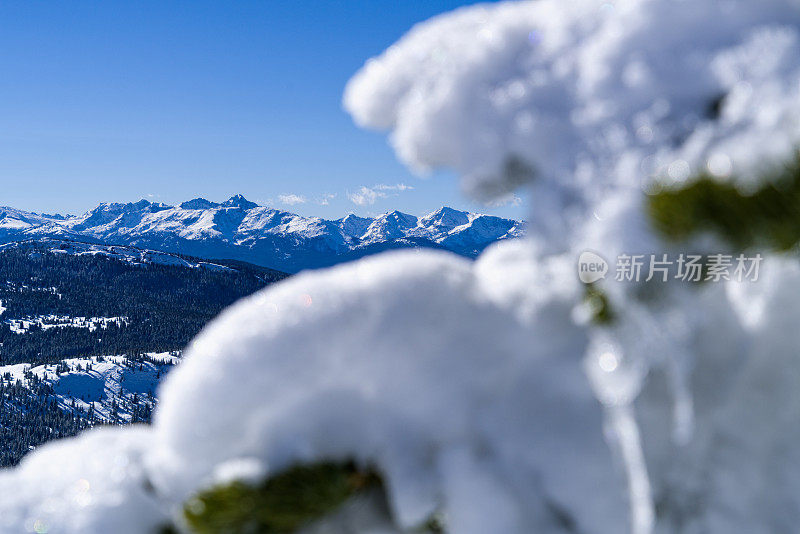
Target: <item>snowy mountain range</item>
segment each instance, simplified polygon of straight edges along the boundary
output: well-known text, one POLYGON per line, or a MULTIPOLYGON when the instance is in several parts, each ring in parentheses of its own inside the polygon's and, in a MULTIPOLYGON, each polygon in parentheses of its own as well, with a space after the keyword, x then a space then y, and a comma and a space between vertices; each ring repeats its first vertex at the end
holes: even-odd
POLYGON ((237 194, 221 204, 198 198, 174 206, 142 200, 135 203, 104 203, 83 215, 73 216, 38 214, 0 206, 0 243, 45 237, 130 246, 207 258, 241 260, 291 273, 304 269, 328 266, 384 250, 397 248, 426 247, 446 249, 472 258, 493 242, 523 235, 523 222, 493 216, 470 213, 445 207, 421 217, 394 211, 371 219, 351 214, 336 220, 306 217, 256 204, 237 194))

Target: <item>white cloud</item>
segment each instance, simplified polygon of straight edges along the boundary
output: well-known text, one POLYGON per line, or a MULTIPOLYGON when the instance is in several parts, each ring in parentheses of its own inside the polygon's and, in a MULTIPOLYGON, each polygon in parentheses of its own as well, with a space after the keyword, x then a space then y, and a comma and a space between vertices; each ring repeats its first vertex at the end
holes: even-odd
POLYGON ((378 184, 371 187, 363 186, 353 193, 347 192, 348 198, 355 204, 360 206, 371 205, 375 203, 378 199, 382 199, 391 196, 396 196, 398 193, 414 189, 413 186, 401 183, 396 185, 382 184, 378 184))
POLYGON ((347 192, 348 198, 355 204, 361 206, 374 204, 377 199, 385 197, 386 195, 375 190, 362 186, 359 190, 354 193, 347 192))
POLYGON ((515 207, 522 205, 522 199, 518 195, 514 194, 507 194, 496 199, 486 202, 486 205, 491 208, 506 207, 508 206, 515 207))
POLYGON ((285 195, 279 195, 278 200, 283 204, 291 206, 298 204, 302 204, 307 202, 307 198, 301 195, 291 194, 287 194, 285 195))
POLYGON ((338 196, 334 193, 326 193, 316 200, 316 203, 320 205, 325 206, 329 205, 330 201, 338 196))

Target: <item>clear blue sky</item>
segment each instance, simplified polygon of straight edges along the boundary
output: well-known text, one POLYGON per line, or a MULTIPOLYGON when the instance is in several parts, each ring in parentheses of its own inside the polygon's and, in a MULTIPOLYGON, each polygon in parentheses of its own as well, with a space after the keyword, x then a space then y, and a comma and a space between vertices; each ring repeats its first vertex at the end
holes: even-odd
POLYGON ((460 194, 455 176, 442 172, 429 179, 418 179, 397 162, 384 134, 359 130, 340 106, 345 81, 370 57, 383 51, 415 23, 469 2, 453 0, 246 1, 54 2, 19 0, 0 4, 0 204, 36 211, 80 213, 104 201, 135 201, 143 197, 172 204, 198 196, 220 201, 238 192, 253 200, 309 215, 338 217, 350 212, 369 214, 396 209, 419 214, 444 205, 520 217, 522 207, 487 208, 471 204, 460 194), (363 186, 400 183, 415 187, 411 190, 390 194, 371 205, 356 206, 347 196, 363 186), (280 195, 304 196, 308 202, 289 206, 280 202, 280 195), (337 195, 325 206, 319 202, 325 195, 337 195))

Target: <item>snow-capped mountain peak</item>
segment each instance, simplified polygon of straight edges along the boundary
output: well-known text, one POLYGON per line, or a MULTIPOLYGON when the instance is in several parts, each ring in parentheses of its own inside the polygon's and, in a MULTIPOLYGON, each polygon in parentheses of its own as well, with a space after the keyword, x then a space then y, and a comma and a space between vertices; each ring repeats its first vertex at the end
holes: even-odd
POLYGON ((255 203, 248 200, 241 194, 238 194, 231 197, 220 205, 222 207, 231 208, 240 208, 246 210, 248 210, 259 206, 255 203))
POLYGON ((434 226, 452 229, 469 223, 470 219, 470 213, 447 207, 443 207, 425 216, 421 219, 421 223, 427 226, 434 226))
POLYGON ((345 217, 336 221, 342 232, 348 236, 360 238, 366 231, 372 221, 372 219, 357 216, 351 213, 345 217))
POLYGON ((395 210, 377 217, 372 221, 365 232, 361 237, 364 240, 371 243, 404 237, 406 237, 409 231, 416 229, 418 222, 418 218, 395 210))

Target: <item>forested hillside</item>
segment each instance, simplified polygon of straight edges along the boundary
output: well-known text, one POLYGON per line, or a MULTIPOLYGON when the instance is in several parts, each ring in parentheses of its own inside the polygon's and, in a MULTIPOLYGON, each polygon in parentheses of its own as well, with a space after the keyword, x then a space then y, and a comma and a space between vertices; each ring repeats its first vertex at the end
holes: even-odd
POLYGON ((200 330, 205 323, 234 301, 286 276, 282 273, 238 262, 209 264, 177 256, 157 255, 124 247, 91 246, 69 242, 45 241, 11 245, 0 250, 0 364, 29 363, 34 365, 57 362, 62 359, 95 355, 130 354, 179 350, 200 330))
POLYGON ((0 467, 16 464, 24 455, 46 441, 72 435, 97 424, 147 423, 156 403, 155 390, 160 380, 179 360, 179 351, 206 323, 232 302, 286 276, 279 272, 239 262, 206 262, 198 259, 140 249, 47 239, 6 245, 0 249, 0 467))

